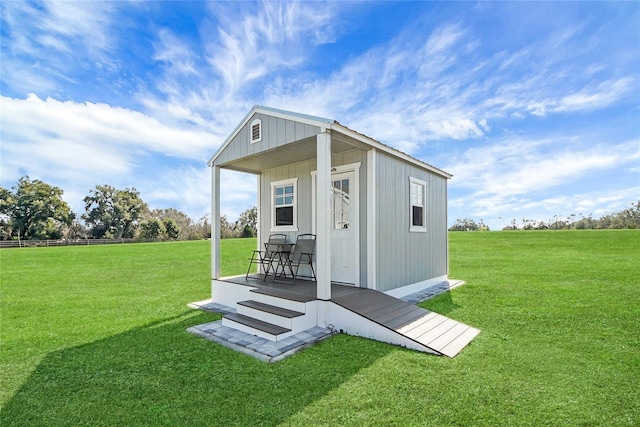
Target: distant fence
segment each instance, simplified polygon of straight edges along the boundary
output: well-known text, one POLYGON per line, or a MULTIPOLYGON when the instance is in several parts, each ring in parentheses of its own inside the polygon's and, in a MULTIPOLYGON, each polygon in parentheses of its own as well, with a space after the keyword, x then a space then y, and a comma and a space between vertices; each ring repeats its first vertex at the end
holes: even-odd
POLYGON ((0 240, 0 248, 32 247, 45 247, 68 246, 83 246, 92 245, 115 244, 135 243, 156 242, 161 240, 155 239, 142 239, 123 238, 119 239, 87 239, 65 240, 0 240))

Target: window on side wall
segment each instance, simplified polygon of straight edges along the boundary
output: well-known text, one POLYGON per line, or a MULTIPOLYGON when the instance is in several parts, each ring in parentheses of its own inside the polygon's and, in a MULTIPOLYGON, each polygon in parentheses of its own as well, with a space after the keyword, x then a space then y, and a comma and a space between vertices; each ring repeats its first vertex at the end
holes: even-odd
POLYGON ((409 231, 414 232, 426 232, 426 208, 425 204, 426 196, 426 182, 410 176, 409 180, 410 186, 410 227, 409 231))
POLYGON ((272 182, 271 187, 272 219, 271 224, 272 231, 298 231, 297 224, 297 178, 292 179, 272 182))

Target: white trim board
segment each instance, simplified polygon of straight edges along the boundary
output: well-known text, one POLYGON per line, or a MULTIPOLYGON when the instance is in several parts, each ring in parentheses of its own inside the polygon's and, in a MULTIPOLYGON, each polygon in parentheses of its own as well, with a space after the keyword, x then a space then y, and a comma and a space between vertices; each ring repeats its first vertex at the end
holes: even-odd
POLYGON ((369 289, 377 290, 377 243, 376 226, 377 222, 376 197, 376 173, 375 175, 377 157, 377 153, 376 149, 372 149, 367 152, 367 226, 367 235, 366 239, 367 255, 366 282, 369 289))
POLYGON ((418 282, 384 292, 386 294, 393 297, 400 299, 408 295, 419 292, 427 288, 443 282, 448 281, 447 275, 443 275, 438 277, 418 282))

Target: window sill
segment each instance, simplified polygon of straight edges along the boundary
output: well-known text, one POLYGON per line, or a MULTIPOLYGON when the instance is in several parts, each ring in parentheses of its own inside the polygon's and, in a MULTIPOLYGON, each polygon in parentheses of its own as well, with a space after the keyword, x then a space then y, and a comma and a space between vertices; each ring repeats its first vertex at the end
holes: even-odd
POLYGON ((424 227, 410 227, 409 232, 426 233, 427 231, 428 230, 424 227))
POLYGON ((296 226, 272 226, 270 230, 272 232, 280 231, 291 232, 296 232, 298 231, 298 227, 296 226))

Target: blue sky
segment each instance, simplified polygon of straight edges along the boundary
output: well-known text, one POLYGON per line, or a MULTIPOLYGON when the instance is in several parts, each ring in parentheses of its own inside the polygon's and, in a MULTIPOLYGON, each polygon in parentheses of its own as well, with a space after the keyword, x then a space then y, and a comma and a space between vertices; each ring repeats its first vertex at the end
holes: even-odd
MULTIPOLYGON (((596 217, 623 209, 640 198, 640 3, 634 2, 254 2, 45 2, 1 1, 1 186, 11 188, 24 174, 64 189, 64 198, 78 215, 83 212, 82 198, 97 184, 109 184, 118 188, 135 187, 151 208, 179 208, 196 220, 209 212, 209 173, 206 162, 254 104, 327 117, 455 175, 449 184, 449 223, 467 216, 499 230, 514 218, 547 220, 555 215, 592 214, 596 217)), ((228 172, 223 174, 222 212, 233 219, 256 202, 256 177, 228 172)))

